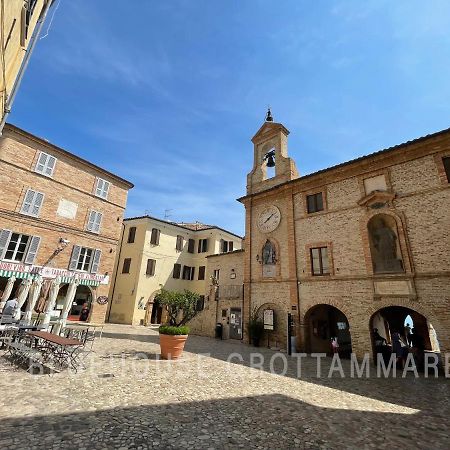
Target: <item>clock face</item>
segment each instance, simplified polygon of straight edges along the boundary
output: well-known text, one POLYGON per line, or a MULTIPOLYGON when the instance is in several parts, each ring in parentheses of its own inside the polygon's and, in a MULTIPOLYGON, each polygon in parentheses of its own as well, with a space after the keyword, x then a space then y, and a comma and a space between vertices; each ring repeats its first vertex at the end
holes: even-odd
POLYGON ((276 206, 272 205, 265 208, 259 215, 257 224, 261 232, 267 233, 273 231, 277 228, 279 224, 281 219, 281 215, 280 211, 276 206))

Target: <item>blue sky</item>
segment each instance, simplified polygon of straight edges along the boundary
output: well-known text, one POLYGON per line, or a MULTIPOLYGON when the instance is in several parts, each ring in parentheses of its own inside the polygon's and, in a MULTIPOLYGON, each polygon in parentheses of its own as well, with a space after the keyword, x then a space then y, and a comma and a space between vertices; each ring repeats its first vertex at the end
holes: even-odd
POLYGON ((163 218, 165 209, 172 209, 170 220, 213 223, 240 234, 244 233, 244 208, 235 199, 245 194, 245 179, 253 164, 251 138, 263 122, 267 104, 271 105, 275 119, 290 129, 289 151, 302 175, 450 126, 450 2, 435 0, 352 0, 285 0, 276 2, 265 0, 134 0, 129 2, 98 0, 61 0, 47 37, 39 41, 15 104, 9 121, 100 165, 135 183, 129 196, 127 216, 149 214, 163 218))

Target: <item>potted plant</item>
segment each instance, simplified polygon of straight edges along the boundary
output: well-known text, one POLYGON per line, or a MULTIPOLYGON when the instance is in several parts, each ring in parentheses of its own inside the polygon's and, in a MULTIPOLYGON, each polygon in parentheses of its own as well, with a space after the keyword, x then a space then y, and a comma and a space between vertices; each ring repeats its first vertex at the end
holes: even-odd
POLYGON ((196 305, 200 298, 199 294, 186 290, 183 292, 171 291, 163 289, 157 298, 159 302, 167 311, 167 323, 159 327, 161 355, 162 359, 178 359, 182 354, 189 332, 189 327, 185 325, 188 321, 194 317, 196 313, 196 305))
POLYGON ((250 341, 255 347, 259 347, 260 341, 263 335, 264 331, 264 323, 259 317, 257 308, 255 308, 250 315, 247 327, 250 341))

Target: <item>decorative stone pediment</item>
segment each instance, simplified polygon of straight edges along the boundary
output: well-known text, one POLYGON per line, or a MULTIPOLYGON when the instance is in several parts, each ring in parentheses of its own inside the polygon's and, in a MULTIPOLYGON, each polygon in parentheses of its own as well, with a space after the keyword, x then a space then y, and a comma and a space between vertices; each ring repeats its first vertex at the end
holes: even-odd
POLYGON ((387 191, 374 191, 369 194, 365 196, 358 201, 358 205, 373 209, 379 209, 391 205, 393 200, 395 197, 395 193, 387 191))
POLYGON ((273 122, 265 122, 258 131, 252 138, 252 142, 255 143, 268 139, 269 136, 274 135, 281 131, 285 136, 289 135, 289 131, 282 124, 273 122))

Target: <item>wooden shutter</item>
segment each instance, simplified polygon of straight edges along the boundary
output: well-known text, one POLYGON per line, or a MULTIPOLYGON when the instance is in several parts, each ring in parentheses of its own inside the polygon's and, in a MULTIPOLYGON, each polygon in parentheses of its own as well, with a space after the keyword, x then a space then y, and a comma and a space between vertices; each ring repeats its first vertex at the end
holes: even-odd
POLYGON ((136 231, 136 227, 130 227, 129 231, 128 238, 127 242, 130 243, 134 243, 135 239, 136 231))
POLYGON ((178 251, 182 251, 183 249, 184 244, 184 240, 183 236, 179 235, 177 236, 176 249, 178 251))
POLYGON ((93 273, 97 273, 99 269, 100 261, 101 257, 101 253, 102 253, 100 249, 95 249, 90 272, 93 273))
POLYGON ((25 260, 26 265, 27 264, 33 264, 35 260, 39 247, 41 238, 37 236, 32 236, 31 238, 31 242, 30 242, 25 260))
POLYGON ((87 226, 87 231, 93 231, 94 226, 96 217, 96 215, 95 211, 90 211, 87 226))
POLYGON ((10 230, 6 229, 2 229, 0 232, 0 259, 3 259, 7 249, 10 238, 12 233, 10 230))
POLYGON ((46 155, 48 156, 45 169, 45 174, 52 177, 56 162, 56 158, 50 155, 46 155))
POLYGON ((198 280, 204 280, 205 278, 205 266, 200 266, 199 269, 198 276, 198 280))
POLYGON ((95 215, 94 227, 92 231, 99 233, 100 231, 100 227, 102 219, 102 213, 98 212, 96 212, 95 215))
POLYGON ((81 247, 79 246, 74 245, 73 248, 70 260, 69 266, 69 270, 76 270, 81 250, 81 247))
POLYGON ((43 152, 40 152, 37 163, 36 164, 35 171, 42 174, 44 173, 46 167, 47 161, 49 155, 43 152))
POLYGON ((151 234, 151 239, 150 243, 153 245, 159 245, 160 231, 159 229, 153 228, 151 234))
POLYGON ((28 189, 26 192, 22 206, 21 211, 23 213, 28 214, 32 211, 32 207, 34 199, 35 191, 31 190, 33 189, 28 189))
POLYGON ((204 239, 203 250, 203 252, 208 252, 209 243, 209 239, 204 239))
POLYGON ((225 242, 222 238, 220 241, 220 251, 221 253, 225 253, 225 242))
POLYGON ((153 276, 155 273, 156 260, 152 259, 149 259, 147 260, 146 275, 150 276, 153 276))
POLYGON ((195 267, 191 267, 190 276, 189 280, 190 278, 190 280, 194 280, 195 272, 195 267))
POLYGON ((43 202, 44 196, 44 194, 39 192, 35 192, 32 208, 31 214, 36 217, 39 216, 40 210, 43 202))
POLYGON ((173 278, 175 279, 179 279, 181 274, 181 265, 176 263, 174 265, 173 274, 173 278))
POLYGON ((234 245, 233 241, 229 241, 228 246, 228 251, 231 252, 233 251, 233 245, 234 245))
POLYGON ((190 253, 194 253, 195 245, 195 240, 193 239, 189 239, 188 242, 188 252, 190 253))

